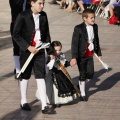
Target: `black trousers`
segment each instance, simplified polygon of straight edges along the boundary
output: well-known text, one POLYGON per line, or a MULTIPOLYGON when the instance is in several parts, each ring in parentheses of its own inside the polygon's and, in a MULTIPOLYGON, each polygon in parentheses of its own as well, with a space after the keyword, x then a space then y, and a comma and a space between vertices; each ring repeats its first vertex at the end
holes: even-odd
POLYGON ((92 79, 92 78, 94 74, 94 64, 93 57, 86 57, 82 58, 79 58, 77 59, 77 63, 80 75, 79 80, 81 81, 85 81, 87 79, 92 79))
MULTIPOLYGON (((12 36, 13 49, 13 56, 19 56, 20 48, 16 42, 14 40, 12 36)), ((13 34, 14 24, 15 23, 11 22, 10 27, 11 37, 13 34)))
MULTIPOLYGON (((24 79, 29 79, 31 76, 32 68, 34 73, 35 79, 45 78, 45 50, 43 49, 41 50, 36 54, 35 54, 33 58, 29 64, 24 72, 24 73, 21 74, 21 78, 24 79)), ((25 51, 21 51, 20 54, 20 65, 22 69, 23 66, 30 54, 31 53, 27 50, 28 51, 23 52, 25 51)))

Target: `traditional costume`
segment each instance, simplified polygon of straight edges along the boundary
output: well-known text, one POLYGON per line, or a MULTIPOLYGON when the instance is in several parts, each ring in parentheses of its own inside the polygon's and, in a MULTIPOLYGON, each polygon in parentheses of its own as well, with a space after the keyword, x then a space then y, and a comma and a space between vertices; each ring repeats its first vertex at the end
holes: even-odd
MULTIPOLYGON (((51 62, 52 64, 50 65, 49 63, 47 64, 51 70, 48 73, 46 79, 46 85, 47 99, 48 97, 47 102, 49 104, 65 104, 72 101, 77 98, 76 91, 72 82, 72 81, 69 80, 67 76, 63 73, 59 65, 58 66, 58 62, 61 62, 65 67, 69 66, 69 62, 67 61, 66 60, 65 56, 62 52, 60 55, 61 56, 58 56, 56 60, 52 60, 51 62), (53 66, 52 68, 50 67, 53 66)), ((39 100, 41 98, 38 95, 36 91, 36 96, 39 100)))
MULTIPOLYGON (((41 42, 46 43, 51 43, 51 39, 50 38, 48 21, 46 13, 43 10, 36 14, 35 15, 32 9, 29 9, 25 11, 20 13, 17 18, 15 24, 13 33, 13 37, 15 41, 20 47, 20 61, 21 69, 31 53, 28 49, 29 46, 33 46, 37 47, 41 42), (34 37, 34 42, 33 39, 33 35, 34 37), (33 44, 34 43, 36 44, 33 44)), ((27 102, 27 96, 28 82, 31 76, 32 69, 33 69, 35 78, 37 83, 38 93, 40 95, 42 106, 42 113, 47 114, 51 112, 47 105, 46 94, 45 76, 45 50, 43 49, 41 49, 38 53, 34 55, 34 57, 23 73, 21 75, 20 87, 21 95, 21 105, 20 105, 22 110, 31 110, 28 103, 27 102)), ((41 2, 42 6, 44 5, 43 1, 41 2)), ((49 47, 48 49, 47 48, 49 54, 49 47)), ((34 9, 35 9, 33 6, 31 7, 34 9)))
POLYGON ((80 24, 76 26, 75 26, 72 39, 72 47, 71 45, 72 53, 72 58, 76 59, 77 61, 77 63, 80 75, 79 80, 79 84, 81 95, 81 100, 83 101, 87 101, 86 93, 85 88, 85 81, 88 79, 92 79, 92 78, 94 74, 94 64, 93 57, 94 51, 98 56, 102 56, 100 47, 99 42, 98 32, 98 28, 97 24, 89 25, 88 25, 84 22, 80 24))

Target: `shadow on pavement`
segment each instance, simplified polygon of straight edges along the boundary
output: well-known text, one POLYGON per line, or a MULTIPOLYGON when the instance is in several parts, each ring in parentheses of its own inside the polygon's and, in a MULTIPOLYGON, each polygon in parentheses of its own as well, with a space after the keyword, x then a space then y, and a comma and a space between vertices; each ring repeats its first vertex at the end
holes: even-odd
POLYGON ((15 120, 19 119, 19 120, 23 118, 26 120, 29 120, 35 117, 37 113, 41 111, 41 106, 39 105, 40 106, 36 105, 33 105, 38 101, 36 100, 32 101, 31 103, 29 103, 32 109, 31 111, 24 111, 20 109, 20 108, 15 110, 11 112, 6 114, 6 115, 0 117, 0 120, 11 120, 15 119, 15 120))
POLYGON ((10 31, 0 31, 0 37, 1 37, 5 36, 10 35, 10 31))
POLYGON ((12 46, 12 41, 11 37, 6 37, 8 38, 0 38, 0 50, 1 50, 12 47, 13 45, 12 46))
MULTIPOLYGON (((94 83, 95 84, 98 80, 99 82, 99 77, 104 74, 106 73, 107 74, 105 69, 102 69, 94 73, 94 76, 92 80, 86 83, 86 87, 87 89, 92 86, 90 85, 94 83), (94 79, 95 79, 95 80, 94 81, 94 79)), ((72 78, 73 83, 76 85, 78 85, 79 80, 79 76, 72 78)), ((109 68, 109 71, 113 70, 111 69, 113 68, 109 68)))
MULTIPOLYGON (((98 78, 104 74, 107 74, 105 69, 102 69, 96 72, 95 73, 93 79, 86 83, 86 91, 88 95, 88 97, 91 96, 91 95, 96 93, 97 92, 107 90, 113 87, 120 79, 120 73, 119 72, 114 74, 103 81, 100 85, 96 85, 97 82, 101 80, 98 78), (97 89, 89 91, 90 87, 91 89, 92 87, 97 89)), ((74 78, 72 78, 73 83, 77 86, 78 90, 79 88, 78 84, 79 80, 79 76, 78 76, 74 78)), ((109 68, 109 71, 113 70, 111 69, 113 68, 109 68)))
POLYGON ((14 76, 14 72, 10 72, 10 73, 5 74, 1 76, 0 77, 0 81, 2 81, 12 76, 14 76))
MULTIPOLYGON (((42 114, 43 116, 45 115, 41 113, 41 105, 33 105, 37 102, 40 102, 37 100, 35 100, 30 103, 28 104, 30 105, 32 110, 31 111, 27 111, 21 110, 21 108, 15 110, 11 112, 4 115, 5 116, 0 116, 0 120, 19 120, 23 119, 26 120, 30 120, 34 119, 34 117, 38 114, 42 114)), ((55 113, 50 113, 53 114, 57 114, 55 113)), ((52 108, 51 108, 52 110, 54 109, 52 108)))
MULTIPOLYGON (((119 72, 117 73, 116 73, 105 79, 101 84, 97 85, 96 84, 97 81, 99 81, 99 79, 93 81, 94 85, 93 83, 92 86, 89 87, 92 87, 96 88, 97 89, 88 91, 88 96, 90 96, 96 93, 96 92, 108 90, 112 88, 119 80, 120 82, 120 72, 119 72)), ((88 90, 90 88, 88 87, 87 87, 88 90)))

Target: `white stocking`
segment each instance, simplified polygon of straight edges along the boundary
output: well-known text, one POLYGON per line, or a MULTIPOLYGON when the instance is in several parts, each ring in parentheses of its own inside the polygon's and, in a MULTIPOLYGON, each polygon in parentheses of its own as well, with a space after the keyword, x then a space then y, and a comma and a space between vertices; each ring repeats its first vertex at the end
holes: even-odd
POLYGON ((81 94, 81 96, 85 96, 85 81, 81 81, 83 82, 79 81, 80 90, 81 94))
POLYGON ((28 85, 28 80, 24 79, 23 78, 21 82, 20 80, 20 84, 21 98, 21 105, 24 105, 22 104, 27 103, 27 99, 26 98, 28 85))
POLYGON ((16 72, 17 73, 21 72, 20 71, 20 62, 19 58, 21 57, 17 56, 14 56, 14 60, 16 72))
POLYGON ((40 97, 40 98, 42 105, 42 109, 43 111, 46 105, 47 107, 47 103, 46 92, 46 88, 45 81, 42 77, 42 79, 36 79, 37 83, 37 91, 40 97))

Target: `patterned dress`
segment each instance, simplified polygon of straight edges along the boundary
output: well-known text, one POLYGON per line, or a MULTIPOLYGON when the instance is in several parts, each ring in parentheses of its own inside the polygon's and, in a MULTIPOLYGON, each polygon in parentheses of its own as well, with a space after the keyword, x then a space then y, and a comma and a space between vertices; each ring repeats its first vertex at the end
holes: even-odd
MULTIPOLYGON (((48 73, 46 79, 46 85, 47 99, 47 103, 50 104, 65 104, 72 101, 77 98, 76 92, 72 83, 71 82, 61 70, 58 64, 57 63, 58 60, 59 59, 61 63, 66 67, 69 66, 69 62, 67 61, 66 60, 65 56, 62 52, 60 55, 61 56, 57 56, 58 58, 58 59, 56 59, 56 60, 53 67, 48 73)), ((38 99, 38 96, 37 97, 38 99)))

